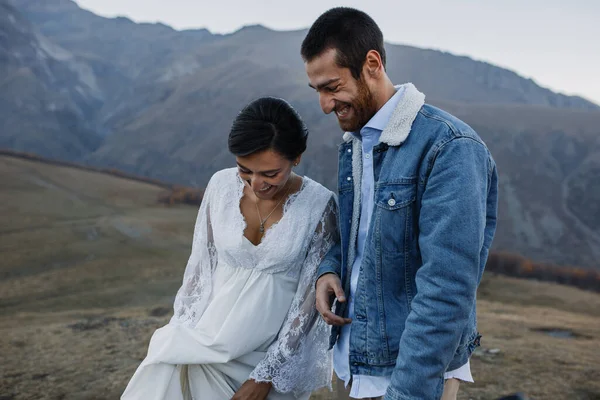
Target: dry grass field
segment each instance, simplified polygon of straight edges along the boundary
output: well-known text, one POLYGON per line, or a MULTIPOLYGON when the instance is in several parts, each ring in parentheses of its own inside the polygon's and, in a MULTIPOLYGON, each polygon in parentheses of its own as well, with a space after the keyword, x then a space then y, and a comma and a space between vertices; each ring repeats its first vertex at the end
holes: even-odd
MULTIPOLYGON (((157 196, 163 188, 103 174, 0 156, 0 400, 41 399, 117 399, 145 353, 152 330, 168 322, 171 304, 187 259, 196 210, 189 206, 166 207, 157 203, 157 196)), ((523 392, 533 399, 600 399, 600 295, 560 285, 513 279, 486 274, 479 291, 479 325, 483 335, 482 344, 471 361, 476 384, 462 384, 460 399, 493 399, 513 392, 523 392)), ((313 395, 314 400, 334 400, 334 394, 324 391, 313 395)))

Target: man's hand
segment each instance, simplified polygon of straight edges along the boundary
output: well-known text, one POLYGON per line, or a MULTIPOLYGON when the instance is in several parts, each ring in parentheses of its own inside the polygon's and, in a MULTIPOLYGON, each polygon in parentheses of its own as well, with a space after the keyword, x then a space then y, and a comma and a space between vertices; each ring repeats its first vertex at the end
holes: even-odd
POLYGON ((246 381, 234 395, 231 400, 265 400, 270 392, 272 385, 270 382, 262 382, 258 383, 251 379, 246 381))
POLYGON ((338 302, 345 302, 346 300, 339 277, 336 274, 328 273, 319 278, 316 285, 316 308, 326 323, 332 325, 341 326, 352 322, 352 320, 348 318, 343 318, 334 314, 331 310, 330 300, 334 294, 338 302))

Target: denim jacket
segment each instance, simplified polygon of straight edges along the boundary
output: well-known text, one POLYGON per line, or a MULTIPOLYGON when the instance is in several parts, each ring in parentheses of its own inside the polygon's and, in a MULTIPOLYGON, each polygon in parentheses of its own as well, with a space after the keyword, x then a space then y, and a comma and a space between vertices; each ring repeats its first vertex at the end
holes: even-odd
MULTIPOLYGON (((464 365, 479 342, 480 337, 476 325, 476 295, 496 227, 497 205, 497 174, 495 162, 486 146, 473 129, 455 117, 435 107, 424 104, 424 96, 411 84, 405 84, 405 97, 400 101, 372 153, 375 185, 373 215, 367 236, 355 299, 355 315, 350 332, 350 374, 392 376, 385 399, 440 399, 443 389, 443 373, 464 365)), ((362 166, 362 147, 359 138, 347 133, 339 149, 338 181, 341 241, 331 249, 319 268, 319 276, 329 273, 340 275, 346 295, 350 292, 350 269, 353 265, 359 221, 362 166)), ((346 315, 346 303, 335 303, 335 314, 346 315)), ((333 327, 330 342, 332 348, 339 334, 339 328, 333 327)))

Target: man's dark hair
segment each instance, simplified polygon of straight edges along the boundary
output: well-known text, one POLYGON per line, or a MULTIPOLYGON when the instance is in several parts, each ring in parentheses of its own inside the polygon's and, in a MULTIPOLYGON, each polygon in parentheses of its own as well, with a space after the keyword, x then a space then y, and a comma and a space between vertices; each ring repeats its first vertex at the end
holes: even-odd
POLYGON ((302 43, 301 52, 304 61, 309 62, 327 50, 332 49, 337 50, 336 63, 343 68, 349 68, 354 78, 359 79, 368 52, 373 49, 380 54, 384 68, 386 61, 383 34, 373 19, 364 12, 352 8, 338 7, 329 10, 322 14, 312 25, 302 43))
POLYGON ((263 151, 272 149, 292 162, 306 150, 308 132, 307 128, 299 115, 293 107, 283 99, 271 97, 263 97, 250 102, 236 117, 231 128, 228 141, 229 151, 236 156, 244 156, 263 151))

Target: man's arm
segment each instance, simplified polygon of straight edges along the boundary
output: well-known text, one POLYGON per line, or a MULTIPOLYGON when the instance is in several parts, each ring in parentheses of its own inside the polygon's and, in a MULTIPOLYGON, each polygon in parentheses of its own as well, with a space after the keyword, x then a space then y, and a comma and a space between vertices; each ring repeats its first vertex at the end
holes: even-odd
POLYGON ((419 221, 419 245, 423 263, 416 275, 417 293, 411 304, 411 309, 400 341, 399 354, 385 400, 407 399, 416 400, 440 399, 443 389, 443 375, 456 350, 474 304, 479 277, 480 254, 484 238, 490 159, 488 151, 482 143, 468 137, 459 137, 451 140, 437 150, 422 199, 419 221))

